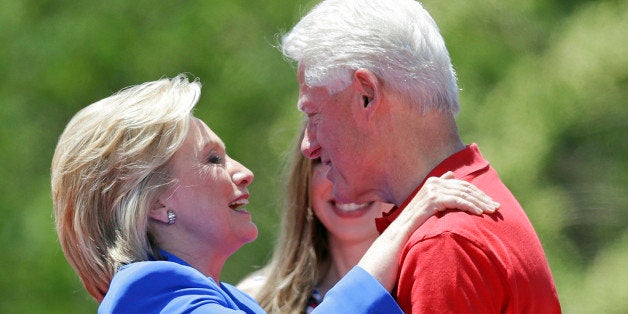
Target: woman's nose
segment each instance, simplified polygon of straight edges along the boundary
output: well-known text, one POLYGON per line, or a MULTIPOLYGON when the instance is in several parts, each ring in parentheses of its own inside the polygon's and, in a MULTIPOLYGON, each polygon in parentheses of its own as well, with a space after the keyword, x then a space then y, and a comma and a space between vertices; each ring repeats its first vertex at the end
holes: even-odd
POLYGON ((235 184, 239 186, 241 185, 243 186, 247 186, 253 182, 254 176, 253 172, 238 162, 234 160, 231 160, 232 164, 233 162, 234 171, 232 175, 232 179, 235 184))

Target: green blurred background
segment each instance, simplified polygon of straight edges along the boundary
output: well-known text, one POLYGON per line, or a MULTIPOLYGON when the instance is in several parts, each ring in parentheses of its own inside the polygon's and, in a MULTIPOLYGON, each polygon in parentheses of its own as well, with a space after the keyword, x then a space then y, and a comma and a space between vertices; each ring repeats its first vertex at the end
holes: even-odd
MULTIPOLYGON (((0 313, 94 313, 98 305, 90 298, 63 256, 54 231, 49 181, 49 166, 57 138, 70 117, 81 108, 126 86, 184 72, 201 79, 204 91, 196 112, 224 139, 231 156, 243 162, 257 174, 249 207, 261 231, 258 240, 231 257, 221 279, 233 283, 268 260, 278 223, 278 206, 283 183, 280 175, 301 117, 295 108, 297 89, 294 66, 284 61, 275 47, 278 33, 288 30, 314 3, 310 1, 126 1, 25 0, 3 2, 0 12, 0 93, 0 165, 0 245, 6 252, 0 256, 0 313)), ((458 120, 465 142, 476 142, 524 206, 544 245, 565 313, 628 313, 628 1, 457 0, 451 1, 425 1, 424 6, 431 12, 442 30, 459 76, 462 110, 458 120)))

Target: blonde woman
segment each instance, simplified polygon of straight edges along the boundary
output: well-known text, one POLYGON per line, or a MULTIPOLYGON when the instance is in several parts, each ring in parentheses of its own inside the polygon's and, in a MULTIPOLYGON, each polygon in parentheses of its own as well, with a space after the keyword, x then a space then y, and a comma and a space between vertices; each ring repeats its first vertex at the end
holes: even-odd
MULTIPOLYGON (((263 309, 250 297, 229 284, 220 281, 221 271, 227 259, 243 245, 256 239, 258 231, 245 207, 249 198, 248 187, 253 180, 253 173, 228 155, 224 143, 204 122, 193 116, 192 111, 200 96, 200 83, 180 75, 172 79, 163 79, 130 87, 84 108, 71 119, 60 137, 52 162, 52 196, 58 236, 66 258, 80 277, 89 293, 100 303, 98 313, 236 313, 264 313, 263 309)), ((413 230, 435 212, 458 200, 458 194, 470 187, 455 180, 441 180, 442 185, 450 189, 432 206, 419 206, 381 238, 365 256, 329 294, 316 312, 337 313, 341 307, 357 313, 373 312, 402 313, 389 292, 393 285, 399 248, 413 230)), ((494 209, 492 202, 477 190, 463 208, 480 214, 482 208, 494 209)))

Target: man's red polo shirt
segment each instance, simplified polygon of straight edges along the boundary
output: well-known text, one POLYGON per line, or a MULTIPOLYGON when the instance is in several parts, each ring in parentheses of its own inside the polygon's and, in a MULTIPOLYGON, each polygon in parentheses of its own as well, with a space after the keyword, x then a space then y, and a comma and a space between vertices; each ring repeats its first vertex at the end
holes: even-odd
MULTIPOLYGON (((502 205, 495 214, 478 216, 455 210, 446 211, 432 217, 413 234, 403 249, 400 261, 400 271, 396 292, 397 301, 406 313, 561 313, 560 306, 554 282, 540 241, 525 213, 515 198, 501 181, 495 171, 481 155, 475 143, 446 159, 426 177, 439 176, 450 170, 454 172, 455 177, 472 183, 502 205)), ((424 181, 398 209, 394 209, 376 221, 379 231, 383 231, 407 205, 422 186, 424 181)))

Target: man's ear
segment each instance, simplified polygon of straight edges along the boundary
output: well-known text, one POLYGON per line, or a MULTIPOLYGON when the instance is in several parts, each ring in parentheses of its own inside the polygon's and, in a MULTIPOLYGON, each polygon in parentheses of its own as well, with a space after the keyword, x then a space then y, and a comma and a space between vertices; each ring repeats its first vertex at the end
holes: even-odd
POLYGON ((372 115, 381 103, 383 90, 381 82, 373 72, 367 69, 361 68, 354 72, 354 80, 355 86, 361 98, 361 105, 369 117, 372 115))

